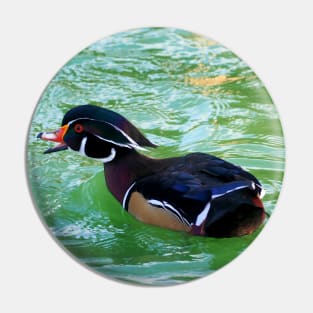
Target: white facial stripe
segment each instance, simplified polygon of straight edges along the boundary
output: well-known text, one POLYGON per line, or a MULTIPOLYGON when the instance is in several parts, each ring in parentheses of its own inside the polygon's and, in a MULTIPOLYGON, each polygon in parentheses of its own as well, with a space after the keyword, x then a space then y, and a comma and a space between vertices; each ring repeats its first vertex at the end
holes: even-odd
MULTIPOLYGON (((116 145, 129 148, 135 148, 140 149, 141 147, 129 136, 122 130, 118 127, 108 122, 90 118, 79 118, 68 122, 68 125, 70 125, 75 122, 79 120, 88 120, 101 122, 109 124, 111 126, 121 133, 128 139, 131 144, 122 144, 114 142, 99 136, 95 135, 96 136, 101 139, 105 141, 110 142, 116 145)), ((143 148, 142 148, 142 149, 146 150, 143 148)))
POLYGON ((115 142, 111 140, 106 139, 100 136, 93 134, 93 135, 101 140, 112 143, 118 146, 122 147, 131 148, 132 146, 133 145, 122 144, 115 142))
POLYGON ((133 144, 130 145, 134 146, 133 145, 137 147, 138 146, 139 146, 135 141, 122 130, 118 127, 108 122, 105 122, 115 128, 116 130, 120 132, 133 144))
POLYGON ((118 146, 127 148, 131 149, 132 148, 145 151, 149 151, 147 149, 136 144, 137 145, 131 144, 123 144, 115 142, 116 141, 109 140, 100 136, 94 134, 92 134, 96 137, 102 140, 113 144, 118 146))
POLYGON ((84 137, 81 142, 81 144, 78 152, 82 155, 85 156, 86 156, 85 150, 87 139, 87 137, 84 137))
POLYGON ((87 137, 84 137, 81 142, 81 144, 78 153, 79 153, 83 156, 88 157, 95 160, 100 161, 104 163, 107 163, 111 161, 115 158, 116 154, 116 150, 113 148, 111 148, 111 151, 109 156, 104 158, 94 158, 86 155, 85 149, 87 141, 87 137))
POLYGON ((72 120, 68 122, 69 127, 72 123, 73 123, 79 120, 86 119, 90 119, 88 118, 79 118, 72 120))
POLYGON ((99 161, 100 161, 104 163, 107 163, 111 161, 115 158, 116 154, 116 150, 113 148, 111 148, 111 152, 109 156, 104 158, 92 158, 99 161))

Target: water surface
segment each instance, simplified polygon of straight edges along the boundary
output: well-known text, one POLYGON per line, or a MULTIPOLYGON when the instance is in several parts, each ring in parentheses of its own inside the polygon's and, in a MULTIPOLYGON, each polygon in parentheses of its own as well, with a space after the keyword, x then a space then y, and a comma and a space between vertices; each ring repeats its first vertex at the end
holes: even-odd
POLYGON ((182 30, 157 28, 145 28, 117 34, 99 41, 82 51, 66 64, 52 80, 42 95, 35 111, 29 131, 27 157, 29 182, 36 206, 48 228, 57 239, 75 258, 95 271, 109 277, 135 283, 150 285, 168 285, 182 283, 214 272, 240 254, 254 239, 259 231, 251 235, 238 238, 224 239, 202 238, 143 224, 122 210, 120 205, 106 189, 102 164, 67 151, 46 155, 42 153, 52 144, 36 139, 36 133, 45 130, 54 130, 58 128, 65 112, 74 106, 89 103, 109 108, 123 115, 139 128, 152 141, 160 146, 156 149, 148 150, 146 154, 158 158, 175 156, 198 151, 212 154, 242 166, 258 177, 265 189, 264 205, 269 216, 274 209, 281 187, 284 165, 284 141, 278 114, 270 97, 262 83, 249 66, 228 49, 212 40, 182 30))

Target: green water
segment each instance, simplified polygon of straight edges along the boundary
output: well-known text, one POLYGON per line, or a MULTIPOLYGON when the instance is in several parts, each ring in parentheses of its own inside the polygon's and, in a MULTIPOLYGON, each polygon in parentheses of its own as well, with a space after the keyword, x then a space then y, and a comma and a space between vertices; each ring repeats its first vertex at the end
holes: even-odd
POLYGON ((253 173, 262 183, 266 191, 264 203, 267 212, 271 214, 275 206, 281 187, 284 165, 284 142, 279 118, 271 99, 262 83, 251 69, 233 53, 216 42, 182 30, 146 28, 117 34, 99 41, 79 53, 60 70, 50 83, 42 95, 35 111, 29 131, 27 157, 29 183, 35 204, 47 228, 69 252, 82 263, 105 276, 130 282, 151 285, 168 285, 182 283, 214 272, 240 254, 254 239, 258 233, 238 238, 222 239, 196 237, 143 224, 124 212, 119 204, 106 189, 102 164, 82 157, 70 151, 64 151, 47 155, 42 154, 52 144, 35 139, 39 131, 58 129, 65 112, 76 105, 91 103, 115 110, 130 120, 153 142, 159 145, 158 149, 146 151, 148 155, 159 158, 180 155, 197 151, 210 153, 244 167, 253 173))

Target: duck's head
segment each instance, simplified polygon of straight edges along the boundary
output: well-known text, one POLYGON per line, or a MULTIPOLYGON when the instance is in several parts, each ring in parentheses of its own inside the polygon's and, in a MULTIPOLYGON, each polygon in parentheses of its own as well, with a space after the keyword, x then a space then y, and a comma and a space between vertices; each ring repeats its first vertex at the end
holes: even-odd
POLYGON ((74 150, 82 155, 107 163, 113 160, 118 152, 125 152, 143 147, 155 147, 155 145, 142 135, 138 129, 126 119, 119 114, 107 109, 92 105, 82 105, 74 108, 68 111, 63 118, 61 128, 53 132, 41 132, 36 137, 46 140, 55 142, 58 144, 43 153, 50 153, 68 149, 74 150))

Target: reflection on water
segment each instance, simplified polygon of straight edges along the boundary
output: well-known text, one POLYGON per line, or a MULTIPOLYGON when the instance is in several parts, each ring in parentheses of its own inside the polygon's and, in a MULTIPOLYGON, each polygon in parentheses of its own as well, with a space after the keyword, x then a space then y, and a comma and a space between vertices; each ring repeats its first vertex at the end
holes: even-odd
POLYGON ((100 105, 116 111, 128 118, 152 141, 160 146, 156 149, 145 152, 154 157, 167 157, 197 151, 210 153, 245 167, 259 178, 267 191, 264 201, 267 212, 271 214, 277 200, 281 186, 284 166, 284 142, 278 115, 266 90, 255 74, 244 62, 231 52, 214 41, 181 30, 144 28, 112 36, 99 41, 81 52, 66 64, 50 83, 39 101, 30 130, 28 148, 29 180, 37 207, 51 231, 70 252, 83 263, 96 271, 114 278, 146 284, 164 285, 180 283, 203 276, 220 268, 242 252, 258 234, 239 238, 223 239, 201 238, 142 224, 123 211, 118 203, 106 189, 101 164, 67 151, 49 155, 42 154, 49 144, 35 139, 38 131, 58 128, 65 112, 76 105, 90 103, 100 105))
POLYGON ((195 86, 206 87, 218 85, 230 82, 233 82, 241 79, 243 78, 237 77, 227 77, 224 75, 219 75, 221 76, 209 77, 186 77, 185 81, 187 85, 188 84, 195 86))

